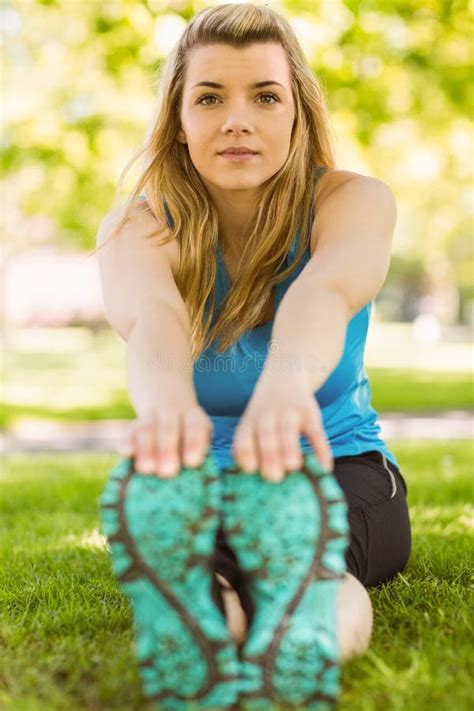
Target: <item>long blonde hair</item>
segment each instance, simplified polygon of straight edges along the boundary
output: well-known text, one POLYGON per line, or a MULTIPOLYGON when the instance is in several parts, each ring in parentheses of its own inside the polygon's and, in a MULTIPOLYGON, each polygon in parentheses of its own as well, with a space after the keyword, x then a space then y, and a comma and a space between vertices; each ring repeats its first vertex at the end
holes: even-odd
POLYGON ((149 208, 163 228, 166 220, 164 200, 173 222, 161 244, 176 239, 180 250, 180 260, 176 283, 188 310, 191 326, 191 349, 193 361, 212 343, 219 353, 236 343, 243 332, 256 326, 274 287, 295 269, 302 257, 310 239, 310 211, 315 199, 311 186, 314 166, 335 167, 328 113, 322 89, 308 64, 294 31, 287 20, 268 7, 251 4, 226 4, 202 10, 193 17, 159 71, 156 109, 144 146, 133 157, 120 176, 117 193, 129 168, 138 158, 143 157, 143 171, 126 202, 122 216, 111 237, 130 219, 127 214, 141 192, 145 191, 149 208), (260 187, 255 213, 250 216, 240 269, 215 319, 216 307, 214 290, 217 270, 218 214, 190 157, 187 145, 176 140, 180 125, 179 117, 189 52, 196 47, 219 43, 241 48, 263 42, 278 42, 284 47, 290 67, 295 116, 288 156, 282 168, 260 187), (301 238, 294 262, 290 267, 278 273, 292 243, 296 229, 300 229, 301 238))

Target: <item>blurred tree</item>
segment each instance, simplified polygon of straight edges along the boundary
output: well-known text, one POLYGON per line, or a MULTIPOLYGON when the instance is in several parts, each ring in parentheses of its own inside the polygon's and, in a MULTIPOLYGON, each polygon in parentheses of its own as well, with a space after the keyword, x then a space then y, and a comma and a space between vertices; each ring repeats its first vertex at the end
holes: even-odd
MULTIPOLYGON (((472 94, 468 91, 472 62, 472 21, 467 0, 289 0, 269 4, 291 20, 313 69, 323 82, 337 139, 338 167, 378 177, 388 183, 396 195, 399 213, 390 280, 384 288, 396 293, 418 292, 421 283, 430 284, 442 270, 460 291, 459 315, 472 314, 474 258, 472 246, 473 201, 472 196, 472 94), (398 271, 401 264, 417 265, 409 274, 398 271)), ((120 172, 141 143, 153 110, 155 71, 191 16, 210 3, 184 0, 89 0, 84 3, 69 0, 5 1, 0 9, 4 40, 4 133, 1 147, 4 188, 4 225, 7 256, 34 244, 59 241, 66 246, 93 249, 98 222, 112 204, 120 172)), ((398 299, 399 318, 408 316, 410 309, 398 299)), ((132 170, 124 187, 129 190, 137 174, 132 170)))

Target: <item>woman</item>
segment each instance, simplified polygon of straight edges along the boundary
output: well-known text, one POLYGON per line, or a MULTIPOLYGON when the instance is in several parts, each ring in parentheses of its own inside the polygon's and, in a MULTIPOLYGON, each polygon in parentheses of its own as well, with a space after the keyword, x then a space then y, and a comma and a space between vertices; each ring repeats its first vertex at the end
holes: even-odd
POLYGON ((372 610, 367 588, 391 578, 406 565, 411 545, 405 483, 394 456, 380 436, 363 357, 372 303, 388 272, 396 209, 391 189, 379 180, 335 168, 325 101, 289 23, 267 7, 231 3, 207 9, 194 16, 161 71, 157 112, 145 144, 143 172, 125 208, 108 213, 98 232, 100 270, 107 319, 127 343, 128 384, 138 419, 120 464, 113 471, 101 499, 102 521, 111 546, 114 569, 133 606, 139 666, 146 694, 158 701, 158 708, 181 709, 191 699, 201 708, 292 708, 324 709, 337 697, 340 662, 367 649, 372 630, 372 610))

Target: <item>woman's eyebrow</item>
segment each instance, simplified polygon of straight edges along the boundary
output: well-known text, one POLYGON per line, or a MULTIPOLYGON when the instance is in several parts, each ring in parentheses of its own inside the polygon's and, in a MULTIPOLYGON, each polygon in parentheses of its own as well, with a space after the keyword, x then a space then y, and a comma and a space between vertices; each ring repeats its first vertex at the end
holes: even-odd
MULTIPOLYGON (((264 86, 273 85, 278 85, 284 88, 282 84, 276 81, 272 80, 267 80, 248 85, 250 88, 259 88, 264 86)), ((216 82, 206 81, 201 81, 193 86, 193 88, 200 86, 207 86, 213 88, 224 88, 224 85, 216 82)))

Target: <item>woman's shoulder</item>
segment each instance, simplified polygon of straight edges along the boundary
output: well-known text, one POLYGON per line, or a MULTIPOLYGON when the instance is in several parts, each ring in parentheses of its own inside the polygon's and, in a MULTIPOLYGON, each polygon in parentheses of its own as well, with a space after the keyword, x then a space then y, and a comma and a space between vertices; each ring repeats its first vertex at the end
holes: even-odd
MULTIPOLYGON (((326 169, 319 177, 316 183, 313 198, 313 213, 316 217, 319 210, 326 199, 333 190, 343 184, 351 180, 358 179, 362 177, 368 177, 351 171, 331 169, 326 169)), ((315 229, 316 225, 316 220, 314 220, 312 227, 310 242, 310 255, 313 256, 316 246, 317 238, 315 229)))
POLYGON ((132 205, 129 211, 129 216, 132 222, 132 228, 138 240, 148 240, 149 244, 159 245, 161 253, 166 256, 170 264, 174 278, 179 270, 180 250, 179 244, 176 238, 171 238, 171 230, 169 225, 159 220, 152 211, 145 197, 140 196, 132 205))
POLYGON ((337 187, 344 183, 357 178, 368 177, 352 171, 333 169, 330 168, 321 174, 317 182, 317 188, 315 192, 315 208, 317 209, 331 192, 337 187))

